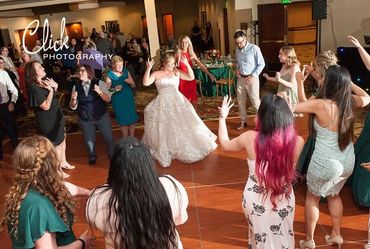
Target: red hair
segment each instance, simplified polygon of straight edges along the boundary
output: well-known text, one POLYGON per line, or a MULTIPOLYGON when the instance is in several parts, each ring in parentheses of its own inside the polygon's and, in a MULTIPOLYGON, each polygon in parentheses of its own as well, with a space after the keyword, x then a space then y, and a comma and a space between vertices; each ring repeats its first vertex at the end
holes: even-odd
POLYGON ((296 176, 296 172, 294 166, 294 154, 297 138, 297 133, 294 127, 294 122, 293 115, 288 105, 284 99, 278 96, 271 94, 263 96, 257 115, 257 125, 256 127, 257 135, 254 142, 254 147, 256 155, 256 161, 255 170, 257 178, 260 184, 267 189, 263 194, 265 200, 270 193, 270 200, 275 209, 277 202, 284 198, 288 198, 292 190, 291 184, 294 180, 296 176))
POLYGON ((297 134, 292 124, 286 127, 276 130, 270 134, 264 134, 258 133, 254 142, 254 146, 256 155, 256 175, 260 184, 264 186, 267 190, 264 194, 265 199, 270 192, 270 200, 274 207, 277 207, 276 202, 280 200, 281 196, 288 198, 292 190, 292 186, 291 183, 296 179, 296 172, 294 166, 294 151, 297 138, 297 134))

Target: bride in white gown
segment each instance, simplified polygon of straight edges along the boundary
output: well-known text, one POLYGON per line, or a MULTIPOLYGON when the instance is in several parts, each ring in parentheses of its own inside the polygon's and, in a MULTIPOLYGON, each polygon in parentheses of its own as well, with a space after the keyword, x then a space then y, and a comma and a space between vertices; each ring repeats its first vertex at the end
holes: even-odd
POLYGON ((161 69, 150 74, 150 72, 154 64, 153 60, 147 62, 147 68, 143 78, 143 85, 148 86, 155 82, 158 92, 158 96, 151 102, 146 107, 144 111, 144 124, 145 128, 142 140, 150 149, 152 156, 164 167, 170 166, 172 159, 176 159, 186 163, 193 163, 203 159, 217 147, 216 140, 216 135, 211 132, 198 116, 190 102, 178 91, 179 83, 179 79, 190 80, 194 79, 194 74, 189 64, 185 58, 181 58, 188 68, 188 74, 175 68, 175 55, 172 53, 167 53, 163 61, 161 69))

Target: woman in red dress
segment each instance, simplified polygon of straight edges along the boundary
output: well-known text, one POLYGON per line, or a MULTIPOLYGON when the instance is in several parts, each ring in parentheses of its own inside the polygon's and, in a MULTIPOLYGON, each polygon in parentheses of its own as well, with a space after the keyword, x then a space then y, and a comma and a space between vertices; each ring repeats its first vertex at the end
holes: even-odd
MULTIPOLYGON (((180 59, 182 55, 186 57, 191 67, 193 66, 193 62, 204 72, 207 74, 211 81, 215 81, 216 79, 214 75, 210 73, 207 69, 199 60, 194 52, 192 43, 188 36, 181 36, 179 40, 179 45, 177 57, 178 61, 178 68, 187 74, 187 69, 184 63, 181 62, 180 59)), ((180 79, 179 90, 194 106, 196 106, 197 100, 197 88, 195 79, 190 81, 180 79)))

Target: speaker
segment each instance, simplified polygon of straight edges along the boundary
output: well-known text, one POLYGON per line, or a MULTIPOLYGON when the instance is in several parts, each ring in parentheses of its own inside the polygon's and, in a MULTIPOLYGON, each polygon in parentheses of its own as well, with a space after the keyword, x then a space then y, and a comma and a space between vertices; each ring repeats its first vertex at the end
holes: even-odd
MULTIPOLYGON (((350 71, 352 81, 357 85, 369 93, 370 91, 369 83, 370 81, 370 73, 362 61, 359 53, 357 48, 353 47, 338 47, 337 51, 338 59, 338 63, 342 66, 348 69, 349 73, 350 71)), ((370 48, 365 48, 368 54, 369 52, 370 54, 370 48)))
POLYGON ((327 0, 313 0, 312 3, 312 18, 313 20, 326 19, 327 17, 327 0))

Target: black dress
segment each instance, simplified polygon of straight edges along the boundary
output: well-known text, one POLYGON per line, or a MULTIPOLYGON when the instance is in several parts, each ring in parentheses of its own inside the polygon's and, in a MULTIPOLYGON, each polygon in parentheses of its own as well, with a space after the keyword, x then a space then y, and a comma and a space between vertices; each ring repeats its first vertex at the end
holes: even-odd
POLYGON ((210 27, 206 27, 206 48, 204 49, 209 50, 214 48, 214 44, 213 37, 211 32, 211 28, 210 27))
POLYGON ((38 130, 40 134, 46 137, 56 146, 62 143, 65 137, 65 122, 63 114, 56 97, 56 93, 54 93, 51 104, 50 109, 46 111, 38 107, 44 102, 48 95, 48 90, 34 84, 29 87, 29 99, 30 107, 34 108, 35 116, 38 130))

